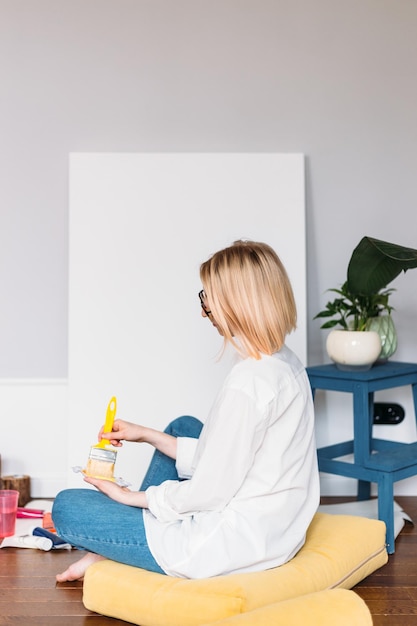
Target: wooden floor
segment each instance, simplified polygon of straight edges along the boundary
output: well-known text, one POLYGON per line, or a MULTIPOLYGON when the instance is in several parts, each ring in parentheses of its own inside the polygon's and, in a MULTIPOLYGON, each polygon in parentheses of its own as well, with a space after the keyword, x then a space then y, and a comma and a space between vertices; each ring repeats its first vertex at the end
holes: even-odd
POLYGON ((374 626, 417 626, 417 497, 396 496, 395 500, 411 518, 415 522, 415 526, 407 522, 395 542, 396 549, 394 554, 389 556, 389 562, 360 583, 354 589, 367 604, 372 614, 374 626))
MULTIPOLYGON (((55 585, 55 575, 83 553, 77 552, 59 551, 43 552, 38 550, 6 548, 0 550, 0 626, 126 626, 126 622, 97 615, 85 609, 82 603, 82 582, 55 585)), ((397 501, 416 523, 415 527, 407 523, 396 541, 396 553, 390 556, 388 564, 360 583, 355 590, 368 605, 373 616, 374 626, 417 626, 417 497, 395 497, 397 501)), ((327 497, 326 503, 333 501, 327 497)))

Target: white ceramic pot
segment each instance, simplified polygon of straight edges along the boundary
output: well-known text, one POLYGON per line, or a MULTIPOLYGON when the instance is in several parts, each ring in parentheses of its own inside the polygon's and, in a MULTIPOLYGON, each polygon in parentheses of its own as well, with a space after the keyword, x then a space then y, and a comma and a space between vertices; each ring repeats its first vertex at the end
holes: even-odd
POLYGON ((379 334, 375 331, 360 331, 332 330, 327 337, 326 348, 329 356, 335 363, 338 368, 344 370, 360 369, 365 370, 369 369, 378 358, 381 351, 381 340, 379 334))

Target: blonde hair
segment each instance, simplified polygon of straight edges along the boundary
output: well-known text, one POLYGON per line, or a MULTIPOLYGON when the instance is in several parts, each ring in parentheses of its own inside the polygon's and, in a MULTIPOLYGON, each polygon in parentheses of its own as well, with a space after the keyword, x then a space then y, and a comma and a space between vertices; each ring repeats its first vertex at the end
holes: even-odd
POLYGON ((292 288, 286 271, 276 252, 268 245, 264 243, 244 240, 234 241, 231 246, 217 252, 200 266, 200 277, 208 300, 208 304, 218 327, 224 338, 225 343, 230 342, 242 354, 258 359, 264 354, 271 355, 283 346, 286 336, 296 328, 297 315, 295 301, 292 288), (234 338, 240 340, 238 344, 234 338))

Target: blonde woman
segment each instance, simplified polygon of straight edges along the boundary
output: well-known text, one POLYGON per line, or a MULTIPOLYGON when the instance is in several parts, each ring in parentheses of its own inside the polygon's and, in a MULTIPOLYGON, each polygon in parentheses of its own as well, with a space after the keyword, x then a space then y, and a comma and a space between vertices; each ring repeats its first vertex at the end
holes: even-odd
POLYGON ((150 444, 156 449, 140 491, 131 491, 109 481, 85 477, 98 491, 81 489, 62 491, 55 499, 53 517, 58 534, 71 544, 87 551, 86 555, 56 577, 58 581, 80 579, 92 562, 105 558, 173 576, 199 578, 239 572, 259 571, 281 565, 291 559, 304 544, 306 531, 319 504, 319 484, 314 431, 314 415, 310 386, 304 367, 285 343, 286 336, 296 328, 296 308, 291 285, 284 267, 274 250, 263 242, 239 241, 219 251, 200 266, 202 289, 199 294, 201 312, 236 351, 237 361, 229 373, 204 423, 191 416, 176 418, 164 432, 116 419, 112 433, 99 433, 119 447, 123 440, 150 444))

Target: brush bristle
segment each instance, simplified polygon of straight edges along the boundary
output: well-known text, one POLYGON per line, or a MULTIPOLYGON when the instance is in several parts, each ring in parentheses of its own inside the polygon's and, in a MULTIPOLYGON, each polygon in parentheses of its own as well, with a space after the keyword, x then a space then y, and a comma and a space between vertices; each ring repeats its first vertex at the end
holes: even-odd
POLYGON ((102 448, 92 447, 90 453, 85 472, 86 475, 93 477, 100 478, 113 479, 114 475, 114 469, 117 451, 102 448))

